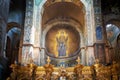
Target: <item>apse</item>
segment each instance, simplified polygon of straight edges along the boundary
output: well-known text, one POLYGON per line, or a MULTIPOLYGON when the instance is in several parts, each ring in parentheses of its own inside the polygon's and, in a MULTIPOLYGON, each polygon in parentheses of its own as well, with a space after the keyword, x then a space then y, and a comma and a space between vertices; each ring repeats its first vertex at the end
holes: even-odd
POLYGON ((83 40, 85 29, 85 10, 84 6, 81 1, 73 2, 75 1, 57 1, 53 2, 48 0, 45 4, 44 4, 42 13, 42 17, 41 26, 42 24, 41 31, 42 29, 41 46, 43 47, 42 50, 44 49, 43 55, 44 53, 46 58, 48 55, 51 59, 52 61, 50 62, 56 66, 60 66, 61 64, 67 66, 72 66, 76 64, 76 60, 79 55, 80 57, 80 48, 82 43, 80 42, 84 42, 83 40))
POLYGON ((48 32, 46 36, 45 43, 46 41, 45 47, 46 45, 47 55, 54 57, 59 57, 57 58, 62 57, 68 57, 73 56, 77 54, 78 54, 78 52, 80 48, 80 36, 78 32, 75 28, 70 25, 64 24, 58 24, 54 26, 48 31, 48 32))

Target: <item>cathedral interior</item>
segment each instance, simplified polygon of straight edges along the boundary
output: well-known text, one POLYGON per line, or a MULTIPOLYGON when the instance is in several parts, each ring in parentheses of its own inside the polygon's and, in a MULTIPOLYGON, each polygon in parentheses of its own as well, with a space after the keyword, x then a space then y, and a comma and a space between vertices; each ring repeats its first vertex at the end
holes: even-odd
POLYGON ((0 0, 0 80, 120 80, 120 9, 119 0, 0 0))

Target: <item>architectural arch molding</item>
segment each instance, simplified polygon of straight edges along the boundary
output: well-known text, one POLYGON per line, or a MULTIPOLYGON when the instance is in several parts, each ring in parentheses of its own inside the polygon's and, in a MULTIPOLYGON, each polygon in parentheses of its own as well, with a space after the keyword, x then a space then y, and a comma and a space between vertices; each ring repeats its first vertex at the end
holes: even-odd
MULTIPOLYGON (((41 16, 42 14, 43 16, 44 8, 44 4, 48 1, 46 0, 42 0, 42 1, 39 6, 41 16)), ((86 5, 84 0, 80 1, 82 0, 79 0, 82 5, 83 7, 84 5, 83 9, 86 9, 86 5)), ((86 1, 86 3, 87 3, 87 2, 86 1)))
POLYGON ((71 26, 75 28, 79 33, 83 33, 83 26, 79 23, 72 19, 67 19, 69 20, 65 19, 67 20, 61 19, 55 19, 50 21, 45 25, 43 25, 43 29, 41 30, 43 30, 45 34, 54 26, 60 24, 66 24, 71 26))
POLYGON ((15 27, 19 28, 20 30, 21 28, 20 24, 19 24, 15 22, 11 22, 7 24, 7 32, 11 29, 15 27))
MULTIPOLYGON (((40 16, 40 20, 39 18, 40 22, 41 31, 40 34, 41 32, 40 38, 41 36, 40 40, 40 44, 42 48, 43 47, 42 45, 43 43, 41 42, 45 40, 41 39, 41 37, 42 39, 44 35, 45 36, 47 32, 52 26, 49 25, 49 23, 45 25, 42 25, 42 16, 44 12, 44 4, 48 1, 46 0, 42 0, 40 4, 38 5, 40 6, 36 6, 39 8, 40 12, 39 11, 40 16), (44 26, 47 27, 49 28, 44 28, 43 28, 44 26), (51 27, 49 27, 49 26, 50 26, 51 27), (42 31, 43 30, 45 31, 42 31)), ((70 23, 74 26, 76 26, 77 31, 79 32, 81 37, 83 40, 84 42, 85 40, 83 35, 83 38, 82 38, 81 34, 82 36, 84 32, 79 29, 78 27, 81 26, 79 27, 84 27, 85 29, 86 22, 85 25, 82 26, 80 23, 76 23, 80 25, 78 26, 74 25, 74 23, 70 23)), ((91 0, 85 1, 87 0, 78 0, 83 4, 83 8, 84 10, 82 11, 86 11, 87 8, 86 7, 87 5, 88 7, 88 5, 91 0)), ((83 43, 83 48, 85 46, 83 43)), ((59 22, 57 21, 57 23, 61 23, 59 22)), ((53 23, 56 24, 56 22, 53 23)), ((66 24, 68 23, 67 21, 66 24)), ((81 42, 82 44, 82 39, 81 42)), ((61 20, 61 22, 62 22, 62 21, 61 20)), ((81 46, 82 46, 82 45, 81 44, 81 46)))
POLYGON ((105 24, 105 25, 109 24, 113 24, 117 26, 119 29, 120 27, 120 20, 118 19, 112 19, 108 20, 105 24))
POLYGON ((83 27, 78 23, 74 21, 70 20, 72 21, 70 21, 56 20, 55 21, 51 21, 45 25, 44 24, 44 28, 42 30, 42 36, 41 40, 42 38, 41 43, 43 42, 44 43, 40 46, 44 48, 45 48, 45 38, 49 30, 53 28, 51 27, 53 27, 60 24, 64 24, 69 25, 74 28, 75 28, 78 33, 79 33, 80 39, 80 46, 85 46, 82 44, 84 41, 84 33, 83 35, 84 32, 81 28, 83 27))

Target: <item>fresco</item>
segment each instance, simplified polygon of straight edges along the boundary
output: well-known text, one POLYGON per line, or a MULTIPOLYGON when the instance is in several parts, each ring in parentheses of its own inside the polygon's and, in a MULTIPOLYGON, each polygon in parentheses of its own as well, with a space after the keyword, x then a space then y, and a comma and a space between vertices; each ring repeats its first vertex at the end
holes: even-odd
POLYGON ((68 37, 67 33, 65 31, 61 30, 62 31, 59 31, 56 37, 57 45, 58 52, 58 56, 66 56, 67 47, 69 47, 67 45, 68 37))
POLYGON ((118 34, 119 34, 119 30, 120 31, 118 27, 112 24, 108 24, 106 27, 107 35, 107 39, 111 42, 112 42, 116 39, 118 34))
POLYGON ((49 53, 51 53, 51 56, 57 57, 60 56, 70 56, 74 55, 71 53, 74 53, 79 49, 80 45, 80 38, 79 34, 75 29, 68 25, 64 25, 63 27, 63 24, 59 24, 55 26, 49 30, 46 36, 46 45, 45 43, 46 47, 46 48, 49 53))
POLYGON ((102 40, 102 27, 100 26, 99 25, 96 29, 96 36, 97 40, 102 40))

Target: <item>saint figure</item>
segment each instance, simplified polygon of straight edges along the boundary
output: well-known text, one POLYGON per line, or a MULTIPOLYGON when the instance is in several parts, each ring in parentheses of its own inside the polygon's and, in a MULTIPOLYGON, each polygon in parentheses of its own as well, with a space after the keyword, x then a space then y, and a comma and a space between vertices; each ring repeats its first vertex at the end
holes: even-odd
POLYGON ((96 36, 97 40, 102 40, 102 27, 100 26, 99 25, 96 29, 96 36))
POLYGON ((60 31, 57 37, 56 36, 57 46, 58 52, 58 56, 66 56, 67 44, 68 36, 64 34, 66 33, 64 31, 60 31))

